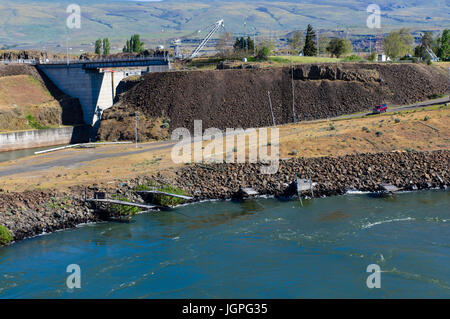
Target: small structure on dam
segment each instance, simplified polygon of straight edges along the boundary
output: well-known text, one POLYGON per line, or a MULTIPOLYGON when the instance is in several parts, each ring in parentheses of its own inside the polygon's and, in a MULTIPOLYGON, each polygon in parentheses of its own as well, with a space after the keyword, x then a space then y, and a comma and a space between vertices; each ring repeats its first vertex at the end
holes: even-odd
POLYGON ((68 95, 78 98, 82 107, 84 120, 85 123, 94 127, 94 135, 98 127, 103 111, 109 108, 113 105, 117 87, 122 80, 130 75, 138 75, 150 72, 162 72, 170 70, 170 62, 168 56, 164 56, 123 58, 82 61, 78 60, 74 61, 48 61, 44 63, 39 63, 35 66, 41 71, 63 92, 68 95))

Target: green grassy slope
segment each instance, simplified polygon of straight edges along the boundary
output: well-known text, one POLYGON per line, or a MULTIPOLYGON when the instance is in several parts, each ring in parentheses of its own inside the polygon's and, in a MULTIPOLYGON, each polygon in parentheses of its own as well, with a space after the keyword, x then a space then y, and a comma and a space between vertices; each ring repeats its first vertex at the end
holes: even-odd
MULTIPOLYGON (((367 14, 365 10, 368 0, 266 1, 206 1, 202 0, 186 1, 139 2, 127 1, 78 1, 82 11, 82 27, 78 30, 67 30, 66 25, 66 8, 69 2, 65 1, 53 2, 49 0, 2 0, 0 4, 0 47, 6 45, 33 46, 38 49, 60 45, 64 49, 68 36, 70 45, 88 44, 99 37, 110 37, 113 41, 113 46, 120 49, 126 37, 133 33, 140 33, 148 44, 164 43, 164 39, 182 36, 206 27, 221 18, 225 19, 226 28, 236 33, 252 33, 253 26, 260 32, 265 33, 303 29, 310 23, 319 28, 342 29, 350 28, 359 32, 369 32, 366 26, 367 14)), ((419 1, 406 1, 402 0, 392 1, 380 0, 383 12, 383 24, 386 29, 403 26, 408 26, 419 30, 431 30, 450 26, 448 18, 446 2, 441 0, 419 1)))

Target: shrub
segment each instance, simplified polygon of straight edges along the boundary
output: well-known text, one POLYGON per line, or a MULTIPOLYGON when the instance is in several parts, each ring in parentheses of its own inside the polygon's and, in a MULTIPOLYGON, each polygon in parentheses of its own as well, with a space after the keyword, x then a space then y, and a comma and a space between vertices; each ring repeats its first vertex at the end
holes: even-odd
MULTIPOLYGON (((110 206, 111 210, 112 210, 121 216, 131 216, 135 215, 141 211, 141 209, 137 207, 132 207, 128 206, 116 205, 114 204, 110 206)), ((132 201, 127 198, 122 196, 117 195, 113 195, 112 198, 121 201, 126 202, 130 202, 132 201)))
MULTIPOLYGON (((184 190, 169 185, 165 185, 160 187, 155 186, 151 181, 146 185, 138 185, 136 188, 137 191, 141 191, 156 190, 163 192, 172 194, 188 196, 188 194, 184 190)), ((166 207, 174 206, 182 204, 186 201, 180 198, 175 198, 170 196, 162 195, 153 195, 153 202, 154 204, 166 207)))
POLYGON ((436 99, 441 98, 445 96, 444 94, 432 93, 434 94, 429 95, 428 98, 431 99, 436 99))
POLYGON ((29 125, 34 129, 45 129, 49 127, 47 127, 42 125, 36 120, 35 119, 31 114, 25 115, 29 125))
POLYGON ((267 46, 262 46, 262 47, 258 49, 255 59, 264 61, 268 60, 271 52, 270 48, 267 46))
POLYGON ((395 121, 395 123, 399 123, 402 121, 400 119, 396 118, 395 121))
POLYGON ((355 55, 352 55, 345 57, 343 61, 346 62, 358 62, 362 60, 362 57, 355 55))
POLYGON ((427 116, 425 116, 424 121, 427 121, 431 119, 431 117, 427 116))
POLYGON ((13 237, 11 233, 5 226, 1 225, 0 226, 0 246, 3 245, 5 245, 9 243, 13 240, 13 237))
POLYGON ((294 156, 298 154, 298 151, 294 149, 292 149, 289 154, 289 155, 294 156))
POLYGON ((378 131, 375 133, 377 137, 381 137, 379 136, 383 135, 383 132, 379 131, 378 131))

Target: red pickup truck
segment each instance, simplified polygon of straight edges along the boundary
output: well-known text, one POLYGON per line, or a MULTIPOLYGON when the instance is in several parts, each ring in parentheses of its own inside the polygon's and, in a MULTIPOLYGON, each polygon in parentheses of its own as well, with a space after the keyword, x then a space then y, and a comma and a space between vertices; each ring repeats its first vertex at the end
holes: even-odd
POLYGON ((387 104, 377 105, 373 110, 373 113, 376 114, 385 113, 387 110, 388 109, 387 104))

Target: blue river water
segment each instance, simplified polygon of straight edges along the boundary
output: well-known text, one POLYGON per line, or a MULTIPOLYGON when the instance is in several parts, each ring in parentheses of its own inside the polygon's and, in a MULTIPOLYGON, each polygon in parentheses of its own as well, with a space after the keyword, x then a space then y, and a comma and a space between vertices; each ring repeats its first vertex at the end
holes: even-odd
POLYGON ((0 298, 419 298, 450 298, 450 193, 445 191, 400 193, 392 198, 377 198, 368 194, 347 195, 306 201, 303 209, 297 201, 282 201, 274 199, 259 199, 240 202, 206 202, 177 208, 171 211, 138 215, 129 223, 106 223, 85 225, 78 228, 35 237, 0 249, 0 298), (77 263, 81 270, 81 289, 68 289, 66 266, 77 263), (377 264, 381 269, 381 288, 368 289, 366 280, 370 273, 366 271, 369 264, 377 264))

